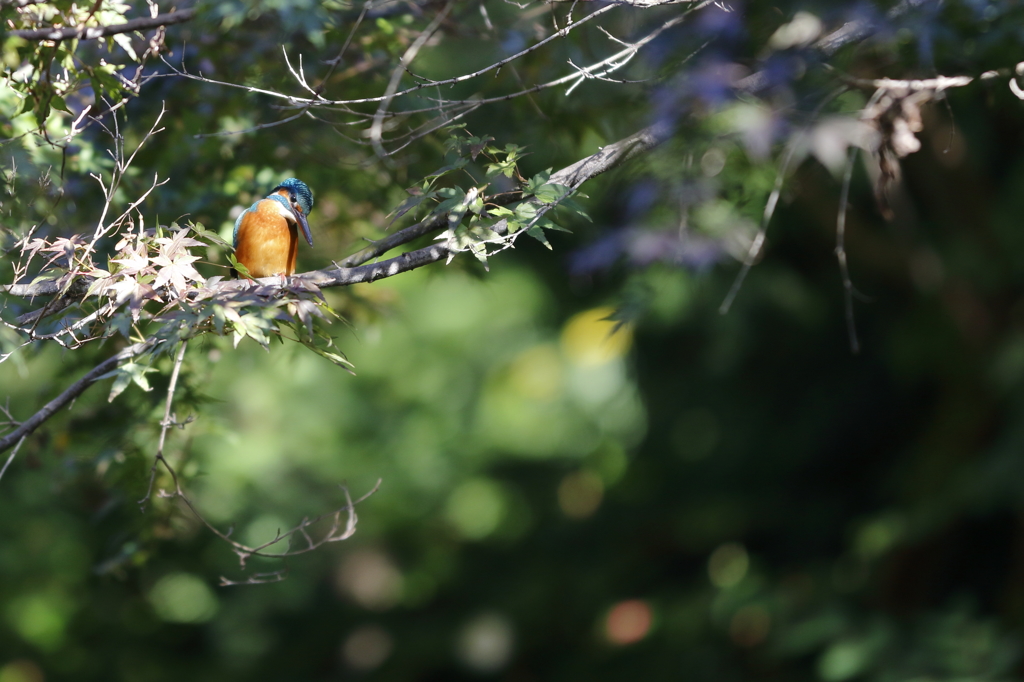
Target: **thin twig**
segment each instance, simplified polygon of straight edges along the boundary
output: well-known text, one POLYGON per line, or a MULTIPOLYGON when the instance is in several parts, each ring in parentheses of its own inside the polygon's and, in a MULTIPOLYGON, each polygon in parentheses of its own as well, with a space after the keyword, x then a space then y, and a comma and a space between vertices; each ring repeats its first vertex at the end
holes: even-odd
POLYGON ((856 148, 852 146, 849 149, 842 184, 836 227, 836 247, 835 251, 843 281, 846 321, 851 352, 857 354, 860 348, 856 329, 853 306, 853 299, 855 291, 849 272, 845 243, 846 216, 848 205, 849 193, 856 154, 856 148))
POLYGON ((423 47, 440 25, 451 9, 455 2, 449 1, 435 17, 427 27, 408 48, 401 58, 398 65, 393 72, 370 128, 370 138, 378 157, 388 156, 381 143, 381 135, 384 116, 396 92, 403 73, 415 58, 419 51, 423 47))
POLYGON ((801 132, 789 145, 782 162, 779 167, 772 191, 766 203, 759 229, 749 247, 742 266, 722 304, 719 308, 719 313, 723 315, 727 313, 739 292, 746 277, 760 253, 766 237, 767 229, 776 207, 787 172, 800 140, 805 133, 801 132))
POLYGON ((6 461, 2 469, 0 469, 0 479, 2 479, 6 471, 15 458, 19 449, 25 440, 27 436, 22 436, 6 461))
MULTIPOLYGON (((751 244, 740 271, 737 275, 726 297, 719 308, 719 313, 724 315, 728 312, 746 277, 760 252, 764 242, 768 225, 775 210, 788 169, 796 150, 801 144, 809 131, 801 130, 790 139, 787 151, 777 173, 773 189, 766 204, 761 224, 757 234, 751 244)), ((848 89, 844 86, 836 89, 818 103, 812 115, 812 119, 816 117, 826 105, 848 89)))
MULTIPOLYGON (((418 84, 396 92, 389 96, 384 95, 373 97, 348 100, 318 100, 294 96, 226 81, 218 81, 195 75, 177 68, 165 61, 176 75, 203 82, 242 89, 254 94, 262 94, 287 100, 296 105, 310 104, 316 106, 326 106, 379 103, 385 100, 404 96, 428 87, 454 85, 500 69, 507 64, 537 50, 547 44, 562 37, 558 34, 553 34, 522 50, 476 71, 447 79, 418 84)), ((562 29, 567 32, 585 23, 616 8, 616 4, 612 3, 597 9, 562 29)), ((670 0, 657 4, 674 4, 670 0)), ((656 5, 644 5, 644 7, 651 7, 656 5)))
POLYGON ((355 506, 366 500, 378 491, 383 479, 379 479, 371 490, 353 502, 347 487, 340 486, 347 503, 336 510, 319 515, 313 518, 304 518, 297 526, 283 533, 278 531, 273 539, 255 547, 249 546, 231 539, 231 530, 225 533, 208 521, 198 510, 182 489, 178 475, 164 457, 160 461, 171 475, 174 488, 172 492, 160 492, 159 497, 180 499, 196 518, 220 539, 229 544, 240 560, 240 565, 244 568, 248 559, 252 557, 283 559, 314 551, 325 544, 347 540, 355 533, 358 518, 355 512, 355 506), (306 546, 293 550, 287 550, 283 552, 269 552, 265 550, 296 534, 302 535, 306 540, 306 546), (333 518, 329 528, 318 540, 314 540, 307 529, 327 518, 333 518), (342 512, 346 513, 346 520, 342 523, 341 516, 342 512))
POLYGON ((137 502, 142 508, 151 497, 158 465, 161 461, 167 464, 164 454, 164 448, 167 430, 176 423, 176 419, 172 420, 171 411, 175 389, 180 371, 188 344, 187 340, 182 340, 173 367, 167 392, 164 415, 161 425, 161 429, 156 456, 151 468, 149 484, 145 496, 137 502))

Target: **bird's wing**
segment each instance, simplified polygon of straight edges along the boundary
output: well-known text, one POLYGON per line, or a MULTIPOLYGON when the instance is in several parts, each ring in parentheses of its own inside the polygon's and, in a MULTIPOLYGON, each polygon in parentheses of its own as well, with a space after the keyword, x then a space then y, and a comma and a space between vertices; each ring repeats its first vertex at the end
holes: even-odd
POLYGON ((232 238, 232 246, 237 249, 238 245, 238 238, 239 230, 244 218, 247 214, 256 212, 259 201, 256 201, 251 207, 240 213, 236 219, 234 226, 232 238))

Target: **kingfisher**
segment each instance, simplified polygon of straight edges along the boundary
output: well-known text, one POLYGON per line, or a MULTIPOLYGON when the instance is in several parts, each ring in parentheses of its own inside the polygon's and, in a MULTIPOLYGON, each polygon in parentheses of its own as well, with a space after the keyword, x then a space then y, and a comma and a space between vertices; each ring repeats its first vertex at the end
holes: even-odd
POLYGON ((234 225, 233 242, 236 260, 246 267, 250 276, 256 278, 282 275, 289 276, 295 271, 298 245, 297 227, 301 227, 306 241, 312 246, 313 242, 307 219, 313 205, 313 194, 305 183, 295 178, 287 178, 271 191, 267 197, 258 201, 238 216, 234 225))

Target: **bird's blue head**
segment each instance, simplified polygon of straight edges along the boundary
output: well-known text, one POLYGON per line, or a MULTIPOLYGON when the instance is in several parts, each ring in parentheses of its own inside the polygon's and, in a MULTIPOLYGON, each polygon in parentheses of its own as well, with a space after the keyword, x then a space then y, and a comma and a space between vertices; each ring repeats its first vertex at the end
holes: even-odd
POLYGON ((313 242, 310 230, 306 218, 312 209, 314 201, 312 192, 306 184, 296 178, 286 178, 270 194, 278 194, 283 190, 287 192, 289 203, 308 243, 312 246, 313 242))
POLYGON ((304 215, 308 216, 313 206, 314 200, 312 192, 306 184, 297 178, 287 178, 278 185, 273 191, 276 192, 282 189, 288 190, 291 195, 295 197, 304 215))

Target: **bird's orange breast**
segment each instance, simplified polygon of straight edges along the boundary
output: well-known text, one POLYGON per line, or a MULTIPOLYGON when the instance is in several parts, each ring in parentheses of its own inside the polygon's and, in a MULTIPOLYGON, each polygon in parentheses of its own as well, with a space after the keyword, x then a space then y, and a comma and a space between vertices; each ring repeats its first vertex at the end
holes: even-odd
POLYGON ((237 261, 246 266, 251 277, 257 278, 279 275, 290 275, 295 271, 298 243, 297 229, 295 223, 286 219, 280 212, 278 201, 264 200, 257 204, 256 210, 244 214, 239 225, 235 255, 237 261))

